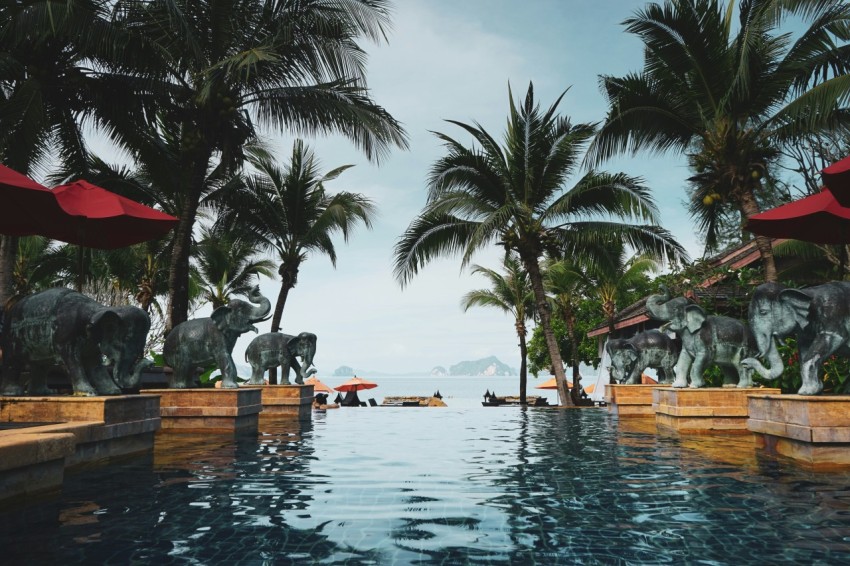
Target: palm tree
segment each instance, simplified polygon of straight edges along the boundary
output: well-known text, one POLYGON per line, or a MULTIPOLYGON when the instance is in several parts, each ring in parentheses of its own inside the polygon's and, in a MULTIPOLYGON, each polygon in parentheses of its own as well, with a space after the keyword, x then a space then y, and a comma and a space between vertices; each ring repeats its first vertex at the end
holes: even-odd
MULTIPOLYGON (((20 2, 5 2, 0 5, 0 161, 23 174, 33 174, 58 156, 66 163, 80 165, 85 162, 86 152, 81 125, 82 119, 97 112, 101 103, 108 98, 99 98, 95 93, 105 87, 104 75, 98 71, 98 65, 109 55, 105 46, 115 30, 106 17, 104 0, 75 0, 61 3, 44 1, 20 2)), ((12 293, 14 267, 18 248, 17 238, 3 236, 0 246, 0 304, 12 293)), ((117 97, 112 96, 112 104, 118 104, 117 97)))
MULTIPOLYGON (((335 179, 351 165, 344 165, 324 174, 320 173, 320 164, 312 151, 300 140, 295 140, 288 165, 282 169, 270 158, 261 154, 249 156, 249 161, 259 174, 247 178, 243 189, 232 194, 219 212, 218 222, 223 225, 233 225, 255 238, 259 246, 274 251, 280 262, 278 273, 281 278, 280 292, 274 308, 271 331, 276 332, 280 330, 283 311, 290 291, 296 286, 301 264, 312 254, 326 255, 336 267, 337 255, 333 240, 334 235, 341 234, 345 243, 359 223, 370 229, 376 212, 375 205, 363 195, 346 191, 330 194, 325 190, 325 183, 335 179)), ((269 373, 269 383, 276 383, 276 369, 269 373)))
POLYGON ((568 363, 572 369, 572 379, 573 383, 572 398, 574 403, 578 401, 581 390, 579 347, 580 338, 576 331, 578 303, 591 291, 591 282, 578 262, 562 259, 548 262, 544 270, 544 285, 551 297, 552 305, 565 324, 570 353, 568 363))
POLYGON ((203 227, 195 256, 197 276, 203 290, 201 296, 207 302, 211 303, 213 310, 226 305, 234 294, 247 295, 255 284, 255 279, 261 275, 272 277, 274 264, 270 260, 257 258, 257 249, 251 241, 247 241, 235 230, 228 230, 203 227))
POLYGON ((614 325, 618 302, 637 287, 648 284, 648 274, 659 272, 661 266, 658 261, 649 255, 637 254, 630 256, 624 246, 619 242, 614 242, 601 261, 596 262, 588 274, 594 294, 598 295, 611 334, 615 330, 614 325))
POLYGON ((550 322, 550 314, 539 261, 546 251, 581 257, 584 250, 614 238, 621 239, 638 251, 652 251, 678 259, 685 256, 684 250, 655 221, 655 208, 648 191, 638 180, 623 174, 588 172, 569 190, 563 191, 567 178, 578 166, 581 151, 595 132, 591 124, 572 124, 568 119, 555 114, 563 93, 545 113, 534 101, 533 87, 530 83, 524 103, 517 107, 511 97, 508 125, 503 148, 481 126, 449 121, 473 136, 481 148, 468 148, 445 134, 436 134, 444 143, 448 153, 432 166, 428 181, 428 195, 425 208, 412 222, 395 246, 395 276, 403 287, 427 263, 442 255, 462 253, 462 266, 467 265, 475 251, 497 241, 508 251, 515 251, 528 275, 534 292, 537 310, 555 372, 561 404, 570 404, 562 359, 550 322), (653 224, 639 225, 623 222, 632 219, 647 220, 653 224))
MULTIPOLYGON (((365 81, 365 53, 357 42, 362 38, 381 40, 390 17, 387 0, 366 0, 281 2, 277 0, 237 0, 225 3, 214 0, 153 0, 146 2, 119 0, 116 5, 123 24, 141 36, 156 38, 157 61, 138 71, 139 77, 156 79, 156 101, 166 101, 156 109, 163 122, 179 125, 180 167, 176 170, 183 198, 170 266, 169 319, 171 327, 186 319, 188 304, 189 260, 193 226, 211 168, 234 172, 243 164, 245 144, 256 138, 255 125, 306 134, 339 133, 351 139, 371 159, 380 159, 392 146, 407 147, 404 131, 394 118, 370 98, 365 81)), ((132 149, 134 127, 144 134, 136 120, 150 117, 143 112, 128 116, 116 113, 102 118, 104 125, 122 133, 132 149)))
MULTIPOLYGON (((668 0, 663 4, 649 4, 624 22, 627 31, 638 36, 645 45, 644 70, 621 77, 601 76, 601 86, 609 105, 609 112, 587 156, 595 162, 621 152, 646 149, 657 152, 674 151, 686 153, 692 173, 691 208, 710 250, 716 242, 717 214, 730 206, 744 221, 761 210, 757 198, 764 176, 770 173, 783 144, 800 137, 835 127, 847 114, 847 103, 850 98, 850 62, 845 45, 836 44, 850 39, 850 5, 842 0, 753 0, 739 2, 738 26, 733 25, 734 1, 725 6, 718 0, 668 0), (795 41, 779 27, 790 17, 807 26, 795 41)), ((768 281, 776 280, 776 270, 769 238, 755 236, 768 281)))
POLYGON ((474 290, 464 295, 461 303, 465 311, 474 306, 495 308, 513 316, 521 354, 520 377, 520 403, 526 405, 527 369, 527 334, 526 321, 533 319, 535 310, 534 294, 527 275, 516 255, 506 254, 503 263, 503 274, 478 265, 472 265, 472 273, 483 275, 489 280, 491 288, 474 290))

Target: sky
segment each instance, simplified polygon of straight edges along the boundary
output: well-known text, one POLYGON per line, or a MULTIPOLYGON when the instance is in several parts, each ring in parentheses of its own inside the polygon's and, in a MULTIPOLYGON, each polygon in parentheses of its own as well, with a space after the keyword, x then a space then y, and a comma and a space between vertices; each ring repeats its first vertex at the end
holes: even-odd
MULTIPOLYGON (((642 68, 642 45, 636 37, 625 33, 621 22, 647 3, 639 0, 396 0, 387 43, 362 43, 368 55, 367 78, 373 99, 401 122, 409 137, 409 150, 396 149, 378 164, 371 162, 342 135, 305 140, 318 156, 323 173, 349 163, 355 166, 325 185, 328 191, 356 191, 373 200, 379 212, 371 230, 359 227, 346 242, 336 238, 337 260, 336 270, 325 256, 310 256, 300 269, 298 284, 290 293, 282 318, 282 331, 290 335, 305 331, 318 334, 315 362, 319 377, 331 376, 339 366, 352 366, 359 375, 427 373, 436 367, 493 356, 515 369, 521 364, 513 317, 493 309, 476 307, 464 312, 460 301, 469 290, 488 288, 487 280, 462 269, 459 256, 431 261, 403 290, 392 275, 394 245, 425 203, 428 168, 445 153, 433 131, 440 131, 472 146, 471 136, 445 121, 477 122, 501 141, 509 112, 509 84, 516 99, 524 96, 531 81, 540 105, 546 107, 567 90, 558 110, 576 122, 602 121, 607 110, 598 86, 599 74, 622 75, 642 68)), ((702 251, 684 206, 686 169, 684 157, 643 154, 604 162, 599 169, 642 177, 654 196, 663 224, 695 259, 702 251)), ((279 150, 281 165, 290 157, 294 137, 290 132, 265 132, 266 141, 279 150)), ((494 247, 473 257, 472 263, 498 270, 503 250, 494 247)), ((244 351, 256 334, 247 333, 238 340, 233 353, 235 363, 245 371, 244 351)), ((262 277, 260 289, 274 304, 280 281, 262 277)), ((270 332, 271 322, 257 324, 260 333, 270 332)), ((194 316, 209 316, 210 307, 198 310, 194 316)))
MULTIPOLYGON (((598 87, 599 74, 621 75, 642 67, 642 48, 637 38, 624 32, 621 22, 646 2, 619 0, 397 0, 387 44, 364 44, 369 57, 367 78, 374 99, 402 123, 410 138, 410 150, 395 150, 380 164, 371 163, 342 136, 310 140, 325 172, 344 164, 356 165, 326 186, 329 191, 344 190, 362 193, 376 202, 380 213, 371 231, 360 227, 346 244, 338 238, 336 270, 325 256, 311 256, 301 267, 298 284, 290 293, 283 316, 282 331, 291 335, 306 331, 319 335, 315 364, 320 376, 330 376, 341 364, 353 367, 360 375, 429 372, 432 368, 492 356, 517 369, 521 362, 512 318, 494 309, 476 308, 464 312, 459 302, 468 291, 487 287, 487 281, 462 269, 459 256, 430 262, 403 290, 392 275, 392 247, 425 203, 425 181, 430 165, 444 153, 432 130, 446 133, 471 144, 471 138, 444 120, 476 121, 500 140, 508 117, 508 85, 519 98, 533 81, 536 99, 546 108, 564 91, 569 89, 559 108, 575 122, 602 120, 607 109, 598 87)), ((694 258, 702 251, 684 207, 684 179, 688 176, 683 157, 644 155, 604 163, 600 168, 642 176, 655 197, 664 224, 694 258)), ((473 263, 498 269, 501 251, 495 248, 473 257, 473 263)), ((281 162, 288 157, 294 137, 285 133, 270 138, 279 149, 281 162)), ((242 335, 233 353, 236 364, 244 364, 244 351, 255 334, 242 335)), ((262 279, 261 291, 274 302, 279 290, 279 280, 262 279)), ((270 321, 259 325, 260 333, 270 331, 270 321)))

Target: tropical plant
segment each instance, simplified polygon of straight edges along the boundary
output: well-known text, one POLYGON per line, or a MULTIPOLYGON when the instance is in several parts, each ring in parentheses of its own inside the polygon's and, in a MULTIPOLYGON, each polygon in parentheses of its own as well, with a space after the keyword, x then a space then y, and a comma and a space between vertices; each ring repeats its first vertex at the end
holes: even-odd
POLYGON ((570 190, 564 191, 566 180, 578 167, 581 151, 595 132, 591 124, 572 124, 569 119, 555 115, 563 93, 548 110, 542 111, 534 101, 533 87, 530 83, 524 102, 517 107, 510 92, 510 112, 503 147, 480 126, 449 120, 471 135, 480 147, 469 148, 445 134, 436 133, 448 153, 433 164, 428 180, 428 196, 424 209, 411 223, 395 246, 395 276, 403 287, 425 265, 438 256, 461 253, 463 266, 467 265, 475 252, 494 242, 516 253, 528 274, 534 293, 539 319, 554 367, 561 404, 570 404, 563 363, 551 326, 549 307, 539 261, 547 251, 554 255, 567 254, 578 257, 601 242, 619 237, 635 250, 651 251, 678 259, 686 254, 667 232, 655 224, 655 208, 648 191, 638 180, 621 173, 587 172, 570 190), (645 220, 651 224, 628 224, 625 220, 645 220))
MULTIPOLYGON (((99 64, 109 55, 104 46, 115 31, 105 15, 106 2, 102 0, 71 0, 64 2, 34 0, 27 2, 4 2, 0 4, 0 161, 21 173, 34 174, 58 156, 65 162, 80 165, 85 162, 86 150, 82 133, 82 119, 95 113, 106 99, 97 95, 108 81, 98 70, 99 64)), ((3 236, 0 248, 0 303, 4 302, 12 290, 14 266, 18 245, 16 237, 3 236)))
POLYGON ((472 265, 472 273, 484 276, 490 283, 490 289, 478 289, 470 291, 462 298, 461 304, 465 311, 474 306, 495 308, 513 316, 515 329, 519 342, 521 359, 520 372, 520 404, 527 404, 526 390, 527 386, 527 332, 526 321, 533 320, 535 309, 534 294, 527 275, 516 255, 506 254, 503 260, 503 273, 477 265, 472 265))
POLYGON ((624 304, 626 296, 640 295, 649 290, 649 274, 659 273, 661 266, 657 260, 647 254, 635 254, 630 256, 622 243, 616 241, 610 244, 606 252, 596 261, 592 263, 588 278, 593 282, 590 286, 591 292, 599 298, 603 312, 609 328, 609 333, 613 333, 618 306, 624 304))
MULTIPOLYGON (((138 77, 150 79, 161 122, 179 125, 180 165, 176 172, 183 197, 170 266, 169 317, 171 327, 186 319, 188 303, 189 260, 193 226, 211 168, 233 173, 242 166, 245 146, 256 138, 255 125, 305 133, 339 133, 349 138, 372 159, 379 159, 393 146, 407 147, 404 132, 398 123, 369 97, 365 79, 365 53, 358 43, 361 38, 381 40, 390 17, 386 0, 366 0, 281 2, 277 0, 237 0, 225 3, 212 0, 154 0, 143 2, 120 0, 115 4, 123 25, 144 37, 153 38, 158 49, 153 63, 146 63, 136 71, 138 77)), ((136 120, 147 114, 115 114, 102 117, 104 125, 120 133, 132 149, 145 133, 136 120)))
MULTIPOLYGON (((718 215, 731 207, 743 221, 760 211, 758 199, 765 175, 770 176, 783 144, 803 136, 834 127, 846 116, 850 89, 850 62, 844 42, 850 39, 850 5, 842 0, 751 0, 724 4, 717 0, 668 0, 662 4, 650 3, 624 22, 627 31, 638 36, 644 44, 645 61, 642 71, 621 77, 601 76, 601 86, 610 108, 587 157, 594 163, 621 152, 646 149, 657 152, 676 151, 686 154, 692 173, 691 211, 710 249, 715 245, 718 215), (791 17, 804 28, 795 38, 780 29, 791 17), (738 6, 737 26, 733 19, 738 6)), ((767 282, 776 280, 776 269, 769 238, 756 236, 767 282)))
POLYGON ((213 228, 204 226, 193 257, 196 268, 196 276, 202 290, 201 295, 202 300, 211 304, 213 309, 226 305, 234 295, 248 295, 251 289, 256 283, 255 279, 261 276, 272 277, 274 265, 272 261, 258 257, 258 250, 251 239, 245 240, 237 229, 225 229, 220 224, 213 228))
MULTIPOLYGON (((327 256, 335 268, 337 257, 333 237, 339 233, 347 243, 354 229, 360 224, 370 229, 377 210, 372 201, 361 194, 344 191, 329 194, 324 184, 335 179, 352 165, 344 165, 322 174, 320 162, 302 140, 295 140, 288 165, 281 169, 268 155, 254 154, 248 157, 257 174, 246 177, 243 187, 224 199, 218 214, 218 224, 238 226, 241 231, 255 240, 258 246, 274 252, 280 262, 278 273, 281 278, 281 286, 272 317, 271 331, 276 332, 280 330, 283 313, 290 291, 296 286, 301 265, 312 253, 327 256)), ((276 383, 276 368, 269 372, 269 383, 276 383)))
MULTIPOLYGON (((581 339, 576 333, 578 321, 577 312, 578 303, 586 297, 587 293, 591 293, 591 282, 577 262, 562 259, 548 262, 543 272, 544 276, 544 286, 551 297, 553 312, 559 316, 564 325, 564 338, 568 345, 566 359, 567 363, 572 369, 572 378, 573 386, 572 393, 574 403, 578 399, 582 388, 580 372, 579 344, 581 339)), ((564 348, 559 348, 562 353, 564 348)))

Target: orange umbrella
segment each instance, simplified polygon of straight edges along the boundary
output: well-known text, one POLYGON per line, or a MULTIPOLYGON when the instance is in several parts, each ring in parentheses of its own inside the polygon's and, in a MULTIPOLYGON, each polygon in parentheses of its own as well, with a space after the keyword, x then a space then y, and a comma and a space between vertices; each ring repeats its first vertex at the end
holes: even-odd
POLYGON ((659 382, 646 374, 642 374, 641 379, 641 383, 644 384, 656 384, 659 382))
POLYGON ((357 376, 335 388, 336 391, 346 392, 370 389, 377 387, 376 383, 359 378, 357 376))
MULTIPOLYGON (((557 390, 557 385, 556 378, 552 377, 551 379, 535 387, 537 389, 546 389, 557 390)), ((573 385, 572 382, 567 381, 567 387, 572 389, 573 385)))
POLYGON ((313 375, 304 381, 304 385, 314 385, 314 393, 332 393, 333 389, 328 386, 315 377, 313 375))

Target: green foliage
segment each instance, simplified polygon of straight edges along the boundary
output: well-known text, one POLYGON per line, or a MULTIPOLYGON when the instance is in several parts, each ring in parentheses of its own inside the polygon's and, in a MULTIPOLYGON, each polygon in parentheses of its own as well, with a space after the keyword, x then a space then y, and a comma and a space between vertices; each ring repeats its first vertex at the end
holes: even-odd
MULTIPOLYGON (((753 380, 766 386, 779 387, 783 393, 796 393, 802 384, 799 355, 795 338, 789 337, 779 344, 779 352, 784 364, 783 374, 776 380, 770 381, 765 380, 755 374, 753 380)), ((829 357, 823 365, 823 370, 824 393, 829 393, 845 395, 850 393, 850 358, 834 355, 829 357)))
MULTIPOLYGON (((603 323, 605 319, 598 300, 584 299, 577 304, 577 317, 575 335, 578 340, 578 349, 579 363, 589 365, 595 368, 599 365, 598 346, 597 338, 586 337, 589 331, 603 323)), ((536 376, 541 372, 548 374, 552 366, 543 332, 541 326, 536 326, 528 343, 529 371, 536 376)), ((571 343, 567 335, 566 325, 559 313, 553 313, 551 319, 554 332, 562 358, 569 364, 571 348, 571 343)))

